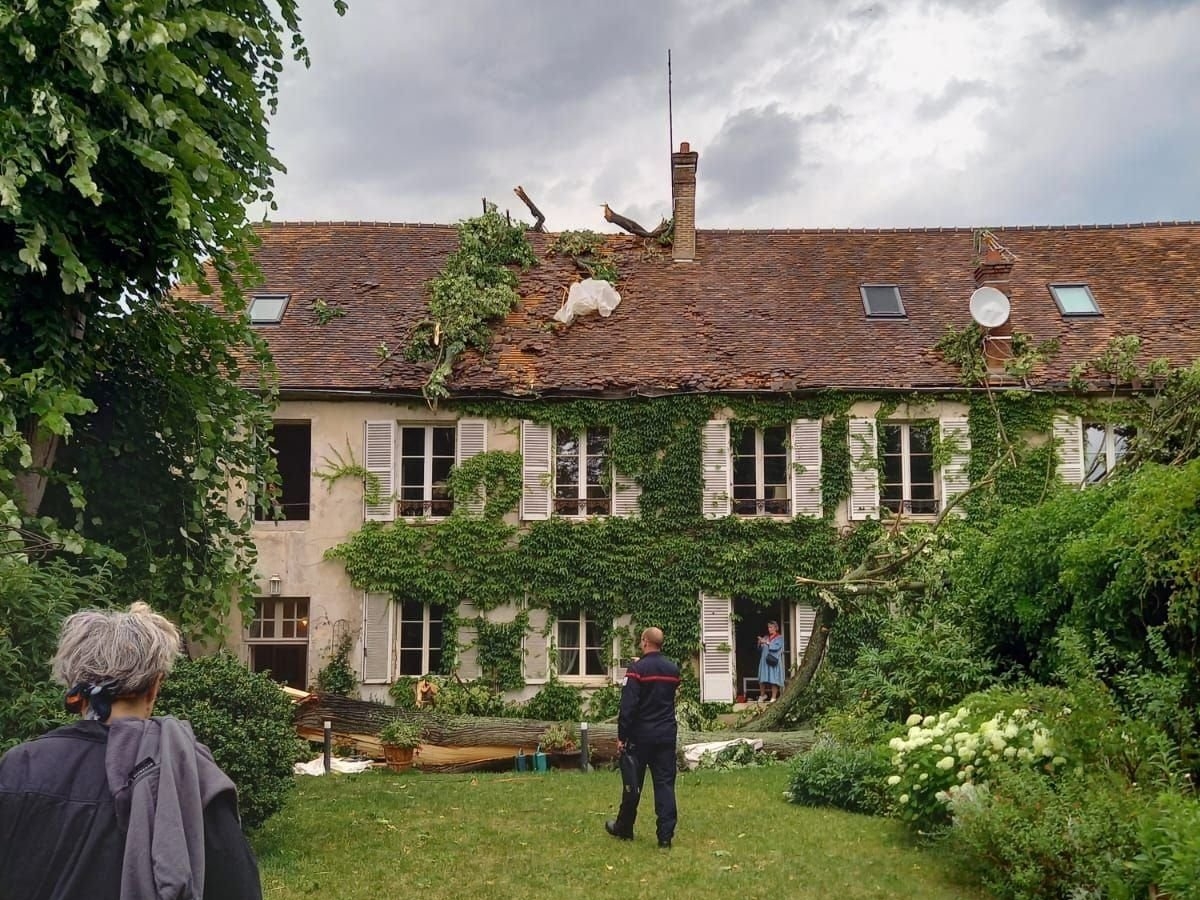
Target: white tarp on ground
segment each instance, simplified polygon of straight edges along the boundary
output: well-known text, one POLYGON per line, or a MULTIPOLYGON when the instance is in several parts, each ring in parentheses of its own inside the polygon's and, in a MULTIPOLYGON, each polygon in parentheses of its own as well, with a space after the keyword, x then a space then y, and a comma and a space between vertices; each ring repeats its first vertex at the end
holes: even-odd
POLYGON ((570 286, 565 304, 552 318, 565 324, 571 324, 577 316, 597 311, 601 317, 608 317, 621 301, 620 295, 608 281, 588 278, 575 283, 570 286))
MULTIPOLYGON (((331 771, 337 773, 359 773, 371 767, 371 760, 352 760, 335 757, 331 758, 331 771)), ((294 763, 294 774, 305 775, 319 776, 325 774, 323 755, 305 763, 294 763)))
POLYGON ((750 744, 756 752, 764 747, 761 739, 738 738, 740 739, 691 744, 685 745, 683 749, 685 764, 689 770, 696 769, 705 753, 716 753, 729 746, 741 743, 750 744))

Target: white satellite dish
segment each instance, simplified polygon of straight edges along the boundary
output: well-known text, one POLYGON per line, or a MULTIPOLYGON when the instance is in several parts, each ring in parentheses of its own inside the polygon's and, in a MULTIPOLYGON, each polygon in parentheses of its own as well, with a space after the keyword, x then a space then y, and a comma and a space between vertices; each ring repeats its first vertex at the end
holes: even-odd
POLYGON ((1005 323, 1009 318, 1011 307, 1009 299, 1001 290, 988 286, 977 288, 972 294, 969 301, 969 310, 974 322, 985 328, 995 328, 1005 323))

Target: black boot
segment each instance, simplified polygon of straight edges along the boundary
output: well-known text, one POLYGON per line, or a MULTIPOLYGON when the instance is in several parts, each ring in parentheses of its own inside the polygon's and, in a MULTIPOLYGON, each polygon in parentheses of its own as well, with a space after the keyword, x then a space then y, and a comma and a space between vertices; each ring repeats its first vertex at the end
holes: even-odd
POLYGON ((616 838, 624 840, 632 840, 634 836, 631 829, 620 828, 616 819, 605 821, 605 829, 607 833, 616 838))

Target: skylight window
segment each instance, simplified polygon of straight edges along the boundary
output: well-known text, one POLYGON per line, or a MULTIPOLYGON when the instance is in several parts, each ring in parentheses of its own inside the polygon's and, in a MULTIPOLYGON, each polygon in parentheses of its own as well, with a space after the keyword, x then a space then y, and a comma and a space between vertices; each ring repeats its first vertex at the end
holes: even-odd
POLYGON ((289 294, 260 294, 252 296, 249 306, 249 315, 251 324, 271 324, 280 322, 290 298, 289 294))
POLYGON ((1064 316, 1097 316, 1101 314, 1097 302, 1088 285, 1084 284, 1050 284, 1049 288, 1057 305, 1064 316))
POLYGON ((889 284, 865 284, 859 287, 867 317, 905 318, 906 314, 901 298, 898 286, 889 284))

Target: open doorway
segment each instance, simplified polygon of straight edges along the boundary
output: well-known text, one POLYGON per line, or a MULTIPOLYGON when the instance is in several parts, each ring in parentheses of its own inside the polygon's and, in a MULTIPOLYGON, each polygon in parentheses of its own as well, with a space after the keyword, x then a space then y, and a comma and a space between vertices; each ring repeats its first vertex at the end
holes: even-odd
POLYGON ((791 603, 781 601, 765 606, 744 597, 734 597, 732 605, 734 623, 735 675, 735 698, 744 697, 744 702, 751 702, 759 698, 758 671, 760 655, 756 637, 766 634, 768 621, 777 621, 784 638, 783 660, 786 671, 790 671, 794 657, 792 627, 791 603))

